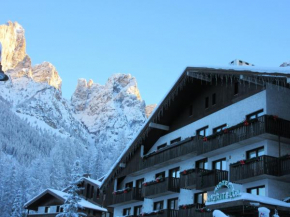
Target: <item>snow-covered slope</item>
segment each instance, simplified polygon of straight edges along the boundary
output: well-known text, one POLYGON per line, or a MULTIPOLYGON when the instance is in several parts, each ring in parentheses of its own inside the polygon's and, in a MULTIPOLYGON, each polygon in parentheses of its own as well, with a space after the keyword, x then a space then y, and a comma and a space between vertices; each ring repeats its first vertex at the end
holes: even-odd
POLYGON ((70 102, 62 97, 61 88, 62 81, 56 69, 51 63, 45 62, 38 65, 32 66, 30 57, 26 54, 26 45, 23 27, 17 23, 9 22, 5 25, 0 25, 0 39, 3 49, 2 63, 4 72, 10 77, 9 81, 0 83, 0 119, 4 119, 0 124, 1 131, 0 142, 0 212, 6 211, 8 217, 13 201, 13 196, 17 189, 13 189, 14 193, 8 194, 11 185, 5 185, 11 180, 19 184, 23 194, 23 202, 48 187, 60 189, 67 183, 72 162, 78 157, 82 162, 84 172, 93 174, 93 178, 103 176, 146 120, 145 109, 145 103, 141 98, 137 85, 136 79, 130 75, 122 74, 116 74, 110 77, 105 85, 100 85, 84 79, 80 79, 70 102))
POLYGON ((76 116, 86 127, 91 134, 95 135, 95 140, 99 147, 105 154, 102 156, 106 166, 104 166, 104 171, 108 170, 126 145, 132 138, 146 120, 145 111, 145 103, 141 98, 137 85, 136 79, 130 75, 122 74, 115 74, 109 78, 105 85, 96 84, 90 79, 88 83, 85 79, 79 79, 77 87, 72 97, 71 103, 75 110, 76 116))

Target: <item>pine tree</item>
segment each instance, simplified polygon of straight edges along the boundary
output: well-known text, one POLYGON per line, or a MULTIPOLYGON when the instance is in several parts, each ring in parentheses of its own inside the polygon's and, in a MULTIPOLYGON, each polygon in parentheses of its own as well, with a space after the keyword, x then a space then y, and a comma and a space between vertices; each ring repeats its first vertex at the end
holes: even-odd
POLYGON ((17 192, 17 193, 12 206, 12 213, 11 217, 21 217, 22 215, 22 196, 20 188, 17 192))
POLYGON ((71 180, 70 184, 68 188, 69 188, 68 192, 68 196, 63 206, 62 205, 63 210, 64 211, 56 216, 57 217, 73 217, 86 216, 86 214, 78 212, 79 209, 83 209, 83 208, 79 203, 81 199, 78 194, 79 191, 82 190, 82 189, 78 187, 79 182, 80 184, 81 174, 81 168, 80 161, 78 160, 74 163, 71 176, 71 180))

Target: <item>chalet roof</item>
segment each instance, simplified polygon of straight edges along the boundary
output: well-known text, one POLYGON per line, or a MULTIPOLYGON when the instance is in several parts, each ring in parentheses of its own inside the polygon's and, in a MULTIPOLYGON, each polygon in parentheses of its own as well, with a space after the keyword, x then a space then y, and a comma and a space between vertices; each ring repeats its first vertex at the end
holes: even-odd
MULTIPOLYGON (((48 194, 50 194, 55 197, 63 201, 64 202, 68 196, 69 194, 58 190, 52 189, 47 189, 33 198, 26 203, 24 205, 25 209, 26 208, 34 203, 45 195, 48 194)), ((107 209, 104 208, 90 202, 82 198, 80 202, 79 203, 82 207, 94 210, 99 211, 107 212, 107 209)))
MULTIPOLYGON (((193 73, 210 76, 213 75, 239 76, 242 75, 255 77, 260 77, 267 79, 280 77, 287 79, 287 83, 290 83, 290 67, 269 67, 243 66, 237 66, 231 65, 229 66, 219 66, 203 67, 205 66, 188 67, 183 71, 176 81, 172 87, 166 94, 154 110, 151 115, 143 125, 140 129, 136 136, 132 141, 124 150, 120 156, 115 163, 104 177, 102 181, 102 185, 101 187, 106 185, 115 178, 120 171, 122 169, 117 166, 121 163, 125 163, 127 156, 131 155, 131 153, 135 154, 136 151, 141 144, 143 139, 148 135, 149 129, 149 125, 151 122, 156 123, 160 118, 163 113, 163 108, 170 107, 170 103, 177 96, 179 91, 183 88, 186 83, 186 79, 189 77, 189 73, 193 73)), ((196 78, 199 79, 198 75, 196 78)))

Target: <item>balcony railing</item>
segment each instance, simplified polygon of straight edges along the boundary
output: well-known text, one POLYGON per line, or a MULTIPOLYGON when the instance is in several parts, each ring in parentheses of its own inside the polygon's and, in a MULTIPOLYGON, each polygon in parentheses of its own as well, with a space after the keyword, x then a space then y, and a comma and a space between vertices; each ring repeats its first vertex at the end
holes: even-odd
MULTIPOLYGON (((255 119, 246 121, 209 136, 205 138, 201 137, 192 137, 176 143, 154 152, 148 155, 144 155, 143 162, 140 162, 139 169, 135 169, 136 171, 148 168, 163 163, 176 160, 182 158, 186 155, 191 156, 198 155, 219 149, 230 145, 236 143, 238 143, 247 139, 267 133, 272 134, 283 137, 290 138, 290 121, 279 118, 275 116, 269 115, 265 115, 255 119)), ((133 165, 138 165, 138 163, 133 165)))
POLYGON ((145 182, 142 188, 142 196, 148 198, 152 198, 167 194, 174 192, 180 192, 180 180, 179 178, 175 178, 167 177, 158 182, 154 182, 153 184, 148 185, 147 186, 145 182))
POLYGON ((198 148, 197 153, 202 154, 208 152, 237 143, 250 138, 266 133, 277 135, 283 137, 290 138, 290 121, 285 120, 271 115, 265 115, 255 119, 243 122, 234 126, 212 135, 205 138, 201 138, 197 140, 198 144, 197 146, 198 148))
POLYGON ((228 180, 228 171, 213 169, 215 170, 198 169, 197 174, 197 178, 196 189, 203 189, 212 187, 217 185, 220 181, 224 180, 228 180))
POLYGON ((286 175, 290 175, 290 155, 284 155, 286 156, 282 156, 279 160, 280 168, 280 174, 281 176, 286 175))
POLYGON ((201 204, 192 204, 183 208, 182 205, 178 211, 178 217, 212 217, 212 212, 201 211, 201 210, 204 206, 205 205, 201 206, 201 204))
POLYGON ((142 216, 155 217, 179 217, 178 214, 178 210, 164 209, 156 212, 147 213, 142 215, 142 216))
POLYGON ((238 181, 244 179, 250 178, 262 175, 266 175, 279 176, 280 167, 279 164, 279 159, 275 157, 265 155, 259 157, 247 160, 242 160, 239 162, 230 165, 230 181, 235 182, 233 181, 238 181))
POLYGON ((196 170, 195 169, 191 169, 189 170, 185 170, 181 172, 180 173, 180 188, 191 189, 195 188, 197 176, 196 170))
POLYGON ((131 191, 126 191, 126 190, 122 193, 117 194, 113 195, 113 204, 119 204, 131 202, 136 201, 141 201, 143 200, 142 193, 142 189, 140 188, 135 188, 135 187, 130 190, 131 191))
POLYGON ((142 169, 148 168, 158 164, 166 162, 170 160, 175 159, 182 156, 187 155, 191 153, 196 155, 196 142, 194 142, 194 137, 192 137, 176 143, 159 150, 146 156, 147 155, 144 156, 143 161, 141 165, 142 169))

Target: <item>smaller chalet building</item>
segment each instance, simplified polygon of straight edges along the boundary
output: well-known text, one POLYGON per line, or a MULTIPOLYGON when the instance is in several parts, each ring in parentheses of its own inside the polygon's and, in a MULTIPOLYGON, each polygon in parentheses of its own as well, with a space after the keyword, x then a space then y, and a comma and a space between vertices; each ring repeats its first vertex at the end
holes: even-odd
MULTIPOLYGON (((64 203, 68 195, 66 192, 68 189, 61 191, 53 189, 47 189, 26 203, 24 206, 28 211, 28 217, 54 217, 58 214, 63 211, 61 207, 64 203)), ((102 202, 99 197, 100 193, 100 186, 101 182, 86 177, 82 177, 80 183, 80 187, 85 189, 80 192, 81 201, 78 203, 85 208, 79 211, 85 213, 89 217, 105 217, 107 214, 107 209, 102 207, 102 202)))
POLYGON ((270 209, 270 217, 277 211, 280 217, 290 217, 290 204, 282 200, 290 195, 290 68, 274 68, 270 69, 247 66, 230 66, 222 68, 190 67, 186 68, 174 85, 140 131, 129 147, 125 150, 109 173, 103 180, 101 196, 105 197, 104 206, 116 217, 124 216, 181 217, 212 217, 212 211, 217 208, 232 217, 258 217, 258 208, 263 207, 270 209))

